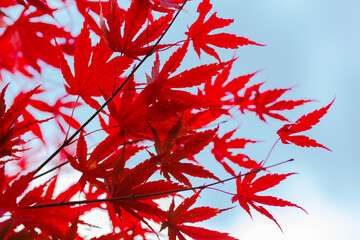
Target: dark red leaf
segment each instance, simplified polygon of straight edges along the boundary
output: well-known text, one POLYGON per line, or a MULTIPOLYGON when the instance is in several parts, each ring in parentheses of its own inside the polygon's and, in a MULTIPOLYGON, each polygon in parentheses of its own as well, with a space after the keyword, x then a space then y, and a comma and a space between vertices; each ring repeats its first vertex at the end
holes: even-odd
MULTIPOLYGON (((59 46, 63 47, 66 45, 71 45, 73 38, 69 32, 67 32, 62 28, 50 23, 39 22, 36 18, 41 17, 42 13, 38 11, 27 14, 25 10, 16 21, 15 23, 7 27, 0 38, 0 45, 4 51, 0 53, 2 60, 0 67, 6 69, 11 72, 18 70, 26 75, 31 76, 29 66, 30 66, 40 73, 41 69, 38 60, 41 60, 55 67, 60 67, 57 55, 57 49, 51 42, 54 38, 65 38, 66 43, 59 46), (33 47, 35 46, 42 46, 40 47, 33 47)), ((62 48, 69 53, 66 48, 62 48)))
POLYGON ((232 153, 229 149, 237 149, 243 148, 249 143, 256 143, 257 141, 250 140, 246 139, 230 139, 234 134, 237 129, 227 133, 222 137, 217 136, 213 139, 214 145, 212 152, 217 161, 222 164, 226 171, 234 176, 236 175, 234 169, 227 164, 225 160, 227 159, 241 167, 251 169, 257 167, 258 163, 255 161, 250 159, 247 155, 238 153, 232 153))
POLYGON ((187 198, 175 209, 175 204, 173 200, 167 213, 166 221, 163 222, 161 226, 161 230, 168 228, 168 234, 169 240, 185 239, 184 234, 194 239, 204 240, 207 239, 224 239, 235 240, 226 233, 222 233, 215 231, 202 228, 184 225, 184 223, 193 223, 209 219, 228 209, 219 210, 219 209, 208 207, 200 207, 189 210, 190 207, 195 203, 197 198, 199 197, 200 191, 191 197, 187 198))
POLYGON ((68 93, 72 95, 77 95, 83 98, 87 102, 92 101, 88 98, 102 96, 102 91, 109 95, 123 82, 119 77, 131 64, 133 61, 125 56, 110 59, 112 52, 106 45, 105 41, 102 38, 99 43, 93 48, 91 46, 90 32, 86 21, 85 20, 84 25, 75 45, 74 68, 74 75, 73 75, 69 66, 62 53, 60 56, 62 73, 67 84, 65 87, 68 93))
POLYGON ((121 53, 132 59, 138 59, 138 56, 146 55, 154 45, 149 45, 161 36, 169 24, 172 18, 172 14, 170 13, 150 23, 148 22, 150 16, 151 4, 148 0, 136 0, 132 1, 130 8, 126 11, 121 10, 115 0, 110 0, 109 8, 105 15, 108 27, 106 25, 103 12, 101 10, 100 19, 100 23, 102 31, 108 45, 112 51, 121 53), (146 29, 139 34, 139 32, 144 24, 147 24, 146 29))
POLYGON ((268 174, 259 178, 254 181, 255 176, 256 178, 256 173, 251 173, 237 179, 236 183, 237 187, 237 194, 232 197, 232 203, 238 201, 241 206, 251 217, 250 206, 260 213, 266 216, 275 222, 281 230, 280 226, 272 215, 262 206, 257 204, 283 207, 287 206, 300 208, 306 212, 304 209, 290 202, 270 196, 259 196, 255 194, 273 187, 277 185, 284 180, 289 176, 295 173, 283 174, 268 174))
POLYGON ((230 19, 222 19, 217 17, 216 13, 212 14, 205 22, 205 17, 210 11, 212 7, 209 0, 203 0, 199 5, 197 10, 199 14, 197 21, 192 24, 187 33, 188 39, 192 41, 194 49, 200 58, 201 50, 214 57, 220 62, 221 62, 220 58, 218 54, 210 45, 216 46, 222 48, 228 48, 235 49, 240 46, 247 45, 261 45, 255 42, 251 41, 246 38, 227 33, 222 33, 210 35, 208 34, 213 30, 225 27, 231 24, 234 21, 230 19))
POLYGON ((325 115, 330 107, 333 103, 335 98, 330 104, 325 107, 321 108, 301 117, 293 124, 285 124, 282 128, 277 131, 277 133, 280 137, 281 141, 286 144, 292 143, 299 146, 304 147, 320 147, 326 149, 330 151, 328 148, 318 143, 314 140, 306 136, 302 135, 292 135, 294 134, 305 131, 310 129, 319 122, 321 118, 325 115))
POLYGON ((0 154, 0 158, 7 156, 11 156, 16 157, 15 153, 24 151, 27 149, 21 149, 17 147, 25 142, 21 139, 21 135, 31 130, 33 126, 43 122, 49 120, 49 119, 41 121, 37 120, 27 120, 19 122, 18 119, 22 114, 25 110, 29 103, 30 99, 36 91, 37 91, 38 87, 26 93, 21 94, 20 97, 15 98, 14 102, 8 110, 6 110, 5 99, 4 100, 6 90, 8 85, 2 90, 0 97, 0 154))

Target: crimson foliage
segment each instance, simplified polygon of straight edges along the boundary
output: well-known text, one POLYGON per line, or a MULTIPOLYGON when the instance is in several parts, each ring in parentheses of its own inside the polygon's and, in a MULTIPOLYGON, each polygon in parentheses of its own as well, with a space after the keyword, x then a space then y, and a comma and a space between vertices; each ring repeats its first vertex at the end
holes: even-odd
POLYGON ((301 147, 319 147, 329 149, 304 135, 293 135, 313 128, 328 110, 332 104, 303 116, 292 124, 283 114, 284 110, 292 110, 310 100, 285 100, 282 96, 292 88, 262 90, 264 83, 251 84, 252 78, 256 73, 230 78, 230 72, 236 59, 223 59, 219 53, 219 49, 237 49, 243 45, 263 46, 255 42, 224 30, 233 20, 218 17, 209 0, 198 1, 198 16, 185 33, 184 38, 175 43, 164 42, 163 38, 187 2, 183 0, 131 0, 128 8, 119 7, 117 0, 98 2, 83 0, 58 0, 54 6, 44 0, 7 0, 0 3, 0 26, 3 33, 0 38, 0 72, 13 76, 13 82, 7 83, 1 78, 2 90, 0 96, 0 235, 2 239, 90 239, 79 230, 79 226, 96 227, 82 217, 96 209, 106 212, 111 222, 113 231, 95 239, 145 239, 159 237, 165 230, 169 239, 235 239, 228 234, 196 226, 197 222, 209 219, 238 205, 251 216, 251 207, 281 226, 264 206, 300 207, 288 201, 271 196, 257 195, 263 191, 274 187, 294 173, 282 174, 270 173, 264 162, 251 158, 241 151, 249 144, 257 144, 256 140, 236 137, 234 129, 219 137, 219 128, 223 129, 220 119, 253 113, 265 122, 272 118, 287 123, 277 132, 283 144, 292 143, 301 147), (192 207, 207 188, 230 180, 237 192, 222 196, 229 206, 225 209, 203 206, 192 207), (75 36, 56 18, 58 11, 74 7, 84 18, 80 34, 75 36), (199 163, 194 156, 203 151, 207 146, 211 146, 211 153, 231 178, 220 180, 219 173, 208 170, 208 161, 199 163), (50 66, 63 74, 56 92, 38 77, 50 66), (196 66, 182 71, 178 70, 187 62, 186 58, 193 50, 199 57, 206 53, 215 62, 196 66), (26 79, 21 89, 33 86, 31 90, 19 93, 7 108, 5 98, 9 85, 21 85, 20 79, 26 79), (65 188, 61 182, 61 177, 69 172, 80 172, 79 179, 65 188), (46 160, 40 152, 55 148, 48 135, 49 125, 53 127, 51 138, 62 142, 46 160), (96 122, 101 128, 104 138, 96 137, 94 148, 94 134, 88 126, 89 122, 96 122), (145 74, 138 74, 139 68, 145 61, 153 62, 152 68, 145 74), (95 112, 89 119, 81 118, 78 111, 95 112), (168 207, 159 203, 159 199, 167 199, 168 207), (200 180, 207 183, 196 187, 192 185, 200 180), (11 14, 13 10, 21 10, 16 18, 11 14), (43 172, 44 166, 56 166, 48 171, 43 172), (165 62, 159 61, 162 55, 169 56, 165 62), (40 120, 39 116, 49 116, 50 118, 40 120), (69 162, 70 167, 62 167, 69 162))

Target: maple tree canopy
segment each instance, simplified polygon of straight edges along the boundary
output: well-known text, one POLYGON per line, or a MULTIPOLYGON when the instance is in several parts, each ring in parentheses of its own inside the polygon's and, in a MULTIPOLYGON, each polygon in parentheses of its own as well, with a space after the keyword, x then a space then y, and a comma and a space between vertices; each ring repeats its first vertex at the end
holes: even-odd
POLYGON ((253 78, 259 71, 233 77, 231 73, 238 59, 221 54, 243 47, 262 47, 260 43, 226 30, 235 20, 219 17, 209 0, 191 1, 198 6, 197 11, 187 13, 197 17, 195 21, 186 23, 175 41, 164 37, 190 0, 124 0, 126 7, 114 0, 93 1, 87 0, 26 0, 2 0, 0 4, 0 84, 0 239, 88 239, 99 240, 122 239, 153 239, 163 237, 170 239, 236 239, 232 234, 202 227, 197 224, 223 213, 240 209, 250 215, 255 210, 271 220, 281 229, 280 224, 265 207, 270 206, 303 208, 286 200, 260 193, 276 186, 295 173, 273 173, 279 163, 271 165, 269 159, 256 159, 245 151, 248 145, 259 144, 260 140, 240 135, 237 129, 242 126, 229 127, 227 123, 236 117, 252 115, 258 118, 258 124, 283 122, 284 126, 277 131, 279 138, 275 145, 283 143, 306 147, 328 148, 301 133, 314 127, 327 112, 333 103, 305 115, 294 122, 286 117, 286 112, 313 101, 304 99, 287 99, 286 95, 292 87, 268 89, 265 82, 254 82, 253 78), (91 236, 92 231, 105 226, 97 226, 87 216, 95 210, 99 211, 110 221, 111 231, 99 236, 91 236), (208 206, 201 197, 209 188, 220 192, 224 208, 208 206), (73 16, 74 11, 82 16, 80 34, 73 34, 78 19, 73 16), (235 192, 227 192, 221 189, 225 182, 232 185, 235 192), (64 178, 71 181, 67 184, 63 183, 64 178), (61 14, 66 14, 67 24, 61 14), (18 15, 12 13, 16 8, 18 15), (90 229, 88 235, 84 229, 90 229))

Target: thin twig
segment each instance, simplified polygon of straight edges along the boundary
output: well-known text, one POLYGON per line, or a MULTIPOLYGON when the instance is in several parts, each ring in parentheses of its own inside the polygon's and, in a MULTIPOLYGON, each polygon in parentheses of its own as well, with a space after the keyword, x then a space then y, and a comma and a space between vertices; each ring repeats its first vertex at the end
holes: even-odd
MULTIPOLYGON (((65 165, 69 163, 69 161, 66 161, 54 167, 49 170, 48 170, 45 172, 33 177, 33 179, 36 179, 45 175, 65 165)), ((129 145, 134 144, 139 142, 143 140, 136 140, 134 141, 130 141, 124 144, 129 145)), ((86 154, 88 155, 89 156, 93 153, 91 152, 86 154)), ((84 136, 86 136, 85 134, 84 136)))
POLYGON ((48 171, 42 173, 38 175, 33 177, 33 180, 43 176, 63 166, 69 163, 70 162, 66 161, 54 167, 49 170, 46 170, 48 171))
POLYGON ((24 208, 31 209, 40 208, 65 206, 83 204, 97 203, 112 202, 116 201, 136 199, 149 197, 161 195, 165 195, 175 193, 187 191, 191 191, 201 189, 205 189, 212 186, 239 178, 240 177, 252 174, 257 173, 262 170, 265 170, 271 168, 293 161, 295 159, 290 159, 285 161, 265 167, 261 167, 253 170, 246 173, 242 174, 229 178, 205 185, 175 190, 147 194, 137 195, 132 195, 124 197, 111 198, 103 199, 81 200, 77 201, 62 202, 47 204, 38 205, 27 207, 24 208))

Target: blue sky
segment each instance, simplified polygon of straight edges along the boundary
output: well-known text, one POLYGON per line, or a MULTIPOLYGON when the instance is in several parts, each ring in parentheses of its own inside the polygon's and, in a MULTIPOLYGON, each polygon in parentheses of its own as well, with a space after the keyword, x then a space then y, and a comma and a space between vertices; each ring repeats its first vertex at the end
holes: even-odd
MULTIPOLYGON (((289 87, 298 85, 289 96, 295 98, 317 99, 319 101, 307 105, 287 116, 294 121, 303 114, 326 105, 336 96, 335 101, 329 112, 309 134, 332 150, 332 153, 321 149, 303 149, 291 146, 277 146, 270 159, 274 162, 294 157, 296 161, 288 166, 284 166, 284 170, 299 172, 280 187, 276 194, 297 203, 308 211, 309 215, 295 209, 270 209, 284 229, 284 233, 280 232, 273 223, 262 216, 256 214, 253 221, 241 211, 238 211, 238 219, 230 226, 237 230, 239 238, 243 240, 270 239, 347 239, 351 240, 360 239, 360 209, 359 205, 360 193, 360 176, 359 137, 360 69, 359 55, 360 51, 360 1, 309 0, 237 1, 214 1, 220 16, 236 19, 230 31, 235 31, 239 34, 266 45, 260 48, 246 47, 238 51, 240 73, 250 72, 265 68, 258 76, 260 82, 266 80, 269 87, 289 87)), ((263 137, 270 147, 275 133, 270 133, 263 137)))

